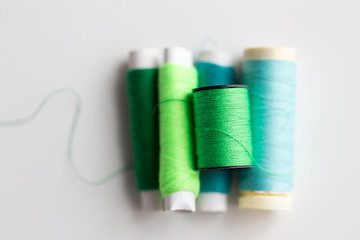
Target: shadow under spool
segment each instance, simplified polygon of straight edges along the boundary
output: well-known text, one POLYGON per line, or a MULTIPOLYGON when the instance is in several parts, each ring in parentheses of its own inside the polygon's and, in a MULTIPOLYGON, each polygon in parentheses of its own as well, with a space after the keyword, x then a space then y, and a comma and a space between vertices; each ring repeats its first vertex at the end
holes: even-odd
POLYGON ((194 112, 195 124, 197 161, 198 169, 203 170, 233 169, 248 168, 252 168, 252 156, 251 133, 249 103, 249 95, 247 86, 243 85, 219 85, 215 86, 209 86, 193 89, 194 99, 194 112))

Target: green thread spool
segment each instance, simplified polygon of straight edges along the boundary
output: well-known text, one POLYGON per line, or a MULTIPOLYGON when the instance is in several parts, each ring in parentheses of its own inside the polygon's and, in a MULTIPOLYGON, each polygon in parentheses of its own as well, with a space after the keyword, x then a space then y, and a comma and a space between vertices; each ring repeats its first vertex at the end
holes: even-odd
POLYGON ((240 85, 220 85, 194 89, 194 107, 197 154, 197 165, 200 170, 221 169, 228 169, 247 168, 252 166, 252 152, 250 119, 249 104, 249 94, 246 86, 240 85))
POLYGON ((192 106, 192 89, 197 87, 197 74, 196 70, 193 66, 193 57, 191 52, 186 49, 176 47, 165 50, 165 64, 160 68, 159 83, 159 102, 160 136, 160 189, 164 199, 164 211, 184 211, 195 212, 195 199, 199 192, 200 185, 199 178, 199 174, 195 166, 195 156, 193 127, 192 106))
POLYGON ((135 160, 135 170, 137 186, 140 192, 141 202, 143 210, 157 210, 161 209, 161 197, 159 189, 159 144, 158 121, 158 112, 156 107, 158 103, 158 92, 157 88, 158 82, 159 50, 155 49, 144 49, 130 52, 129 57, 129 71, 127 75, 127 82, 131 122, 131 131, 135 160))
POLYGON ((69 163, 75 177, 80 181, 85 184, 89 186, 99 186, 104 184, 111 180, 120 174, 130 170, 134 167, 131 165, 126 166, 118 169, 114 171, 102 178, 97 180, 91 180, 82 175, 77 166, 74 157, 73 151, 76 132, 83 106, 81 95, 78 92, 78 91, 72 88, 60 88, 53 91, 46 96, 40 103, 33 113, 26 117, 17 119, 7 120, 0 120, 0 127, 9 127, 26 125, 36 119, 40 114, 48 103, 50 101, 57 96, 64 93, 72 95, 76 101, 76 108, 72 120, 71 126, 68 134, 67 149, 67 154, 69 161, 69 163))
MULTIPOLYGON (((217 170, 213 171, 200 171, 200 193, 197 199, 197 209, 201 211, 217 213, 222 212, 226 212, 228 208, 228 195, 231 189, 232 175, 233 171, 223 170, 217 170)), ((238 83, 235 72, 233 55, 231 53, 227 52, 213 50, 211 51, 203 51, 198 54, 197 59, 197 66, 199 83, 199 87, 202 87, 218 85, 230 85, 238 83)))

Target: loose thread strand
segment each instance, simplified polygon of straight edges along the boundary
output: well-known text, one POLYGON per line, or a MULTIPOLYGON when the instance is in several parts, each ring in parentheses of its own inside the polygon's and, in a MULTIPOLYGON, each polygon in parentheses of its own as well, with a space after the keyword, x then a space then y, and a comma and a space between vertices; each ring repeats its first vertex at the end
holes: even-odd
POLYGON ((34 112, 27 117, 18 119, 10 120, 0 120, 0 126, 6 127, 13 126, 17 126, 24 125, 29 123, 38 117, 44 107, 51 99, 57 95, 64 93, 70 93, 75 97, 76 101, 76 106, 68 136, 67 153, 69 160, 70 165, 73 172, 77 179, 87 185, 94 186, 99 186, 104 184, 112 179, 118 175, 122 173, 132 169, 133 167, 131 164, 121 168, 113 172, 105 177, 98 180, 89 180, 84 177, 80 172, 77 167, 73 156, 74 140, 79 120, 82 110, 82 100, 80 95, 75 89, 71 88, 61 88, 52 92, 45 97, 39 105, 34 112))

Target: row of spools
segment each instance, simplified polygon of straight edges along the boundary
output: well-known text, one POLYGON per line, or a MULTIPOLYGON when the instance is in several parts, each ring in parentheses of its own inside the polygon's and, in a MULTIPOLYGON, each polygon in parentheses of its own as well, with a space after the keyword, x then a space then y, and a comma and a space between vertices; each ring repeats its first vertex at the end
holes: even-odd
POLYGON ((204 51, 197 54, 195 67, 193 53, 185 48, 175 47, 165 49, 162 55, 158 49, 143 49, 130 52, 127 79, 131 121, 131 130, 135 161, 135 172, 143 209, 148 210, 182 211, 195 212, 196 206, 200 211, 223 212, 228 209, 228 196, 230 192, 233 176, 237 175, 239 186, 239 206, 245 208, 276 210, 285 210, 292 209, 293 201, 292 195, 293 147, 295 101, 296 49, 275 47, 250 48, 245 50, 241 71, 241 77, 236 76, 234 59, 231 53, 216 51, 204 51))

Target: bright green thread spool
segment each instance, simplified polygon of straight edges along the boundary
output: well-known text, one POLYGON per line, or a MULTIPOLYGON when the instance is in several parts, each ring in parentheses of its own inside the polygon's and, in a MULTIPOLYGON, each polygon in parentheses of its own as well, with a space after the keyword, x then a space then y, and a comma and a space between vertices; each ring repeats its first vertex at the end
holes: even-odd
POLYGON ((195 68, 178 64, 167 63, 160 68, 159 85, 160 134, 160 189, 163 197, 182 191, 192 192, 196 196, 198 195, 200 186, 199 179, 199 174, 195 166, 193 126, 192 107, 192 89, 197 87, 197 73, 195 68))
POLYGON ((250 119, 249 104, 249 95, 248 90, 245 86, 239 85, 222 85, 198 88, 194 90, 194 107, 197 154, 197 165, 200 170, 219 169, 247 168, 252 166, 252 152, 250 119))

